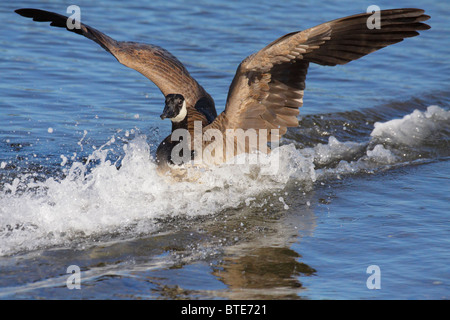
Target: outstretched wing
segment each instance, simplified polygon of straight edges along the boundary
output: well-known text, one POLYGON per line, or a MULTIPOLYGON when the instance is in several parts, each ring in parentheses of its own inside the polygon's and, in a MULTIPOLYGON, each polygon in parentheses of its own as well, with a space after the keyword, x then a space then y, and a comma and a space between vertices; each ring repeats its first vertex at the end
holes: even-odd
POLYGON ((280 135, 284 134, 288 127, 298 126, 299 107, 302 106, 306 74, 310 62, 331 66, 339 64, 344 64, 387 46, 401 41, 405 38, 418 35, 418 30, 425 30, 431 28, 422 22, 430 18, 421 9, 395 9, 380 11, 381 23, 381 29, 368 29, 367 21, 371 14, 359 14, 331 21, 303 31, 290 33, 276 40, 258 52, 245 59, 239 66, 229 90, 226 107, 223 113, 205 129, 214 128, 223 132, 227 129, 279 129, 280 135))
POLYGON ((172 93, 182 94, 189 106, 195 106, 198 101, 203 98, 208 101, 207 106, 214 110, 206 110, 209 112, 216 113, 213 100, 199 84, 191 77, 189 73, 180 61, 166 50, 157 46, 132 42, 126 42, 116 41, 103 33, 87 25, 80 23, 80 28, 69 29, 67 26, 68 17, 52 12, 36 9, 23 8, 14 11, 25 17, 31 18, 35 21, 40 21, 51 22, 51 26, 66 28, 67 30, 84 36, 94 41, 107 51, 111 53, 120 63, 139 72, 156 84, 164 95, 172 93))

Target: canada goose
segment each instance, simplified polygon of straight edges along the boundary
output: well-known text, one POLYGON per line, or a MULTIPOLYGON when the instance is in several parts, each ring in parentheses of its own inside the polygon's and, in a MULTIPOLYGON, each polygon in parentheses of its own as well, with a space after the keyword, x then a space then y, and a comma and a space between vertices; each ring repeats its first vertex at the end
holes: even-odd
MULTIPOLYGON (((379 12, 379 28, 370 28, 368 22, 373 13, 364 13, 338 19, 301 31, 289 33, 277 39, 259 51, 244 59, 238 67, 229 90, 225 109, 218 117, 213 99, 196 80, 192 78, 181 62, 166 50, 157 46, 132 42, 117 41, 97 30, 82 23, 79 28, 69 29, 66 16, 38 9, 17 9, 16 13, 37 21, 49 21, 51 26, 62 27, 93 40, 114 56, 122 64, 138 71, 157 85, 166 98, 162 119, 169 118, 172 122, 172 134, 178 129, 186 129, 190 135, 194 135, 195 123, 200 123, 203 137, 200 143, 203 149, 218 139, 213 135, 235 129, 258 130, 258 136, 265 135, 271 139, 279 139, 286 131, 288 127, 298 127, 299 106, 302 106, 306 75, 310 62, 321 65, 332 66, 345 64, 389 45, 400 42, 405 38, 417 36, 419 30, 426 30, 431 27, 422 22, 430 18, 422 9, 401 9, 383 10, 379 12)), ((172 140, 171 134, 159 145, 156 156, 159 165, 165 169, 173 162, 172 151, 183 138, 172 140)), ((234 154, 262 149, 260 144, 233 146, 234 154)), ((190 154, 183 154, 190 159, 200 150, 192 149, 192 138, 190 154)), ((222 154, 217 162, 225 161, 225 155, 222 154)), ((235 136, 232 141, 237 144, 235 136)))

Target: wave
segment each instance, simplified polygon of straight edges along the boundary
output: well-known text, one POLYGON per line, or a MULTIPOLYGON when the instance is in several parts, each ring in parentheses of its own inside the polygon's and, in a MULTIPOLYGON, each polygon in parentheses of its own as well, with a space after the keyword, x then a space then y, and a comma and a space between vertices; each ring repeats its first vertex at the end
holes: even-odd
MULTIPOLYGON (((383 121, 370 120, 370 110, 365 114, 360 112, 313 116, 302 119, 299 127, 286 135, 281 146, 275 149, 264 160, 268 162, 277 160, 277 166, 264 171, 261 165, 236 165, 226 164, 203 172, 197 181, 172 183, 158 175, 147 136, 138 133, 130 140, 120 139, 116 136, 90 154, 85 161, 71 160, 64 156, 60 158, 61 174, 47 172, 41 177, 29 170, 2 178, 0 193, 0 255, 8 255, 41 248, 81 246, 88 245, 106 239, 139 237, 158 231, 160 220, 179 217, 186 218, 217 214, 228 209, 238 209, 255 202, 265 203, 264 194, 283 190, 293 183, 297 189, 305 191, 311 190, 315 183, 331 179, 338 179, 343 175, 372 173, 417 162, 444 160, 449 157, 450 121, 450 111, 434 105, 422 110, 415 110, 402 118, 383 121), (122 149, 122 156, 116 157, 117 145, 122 149), (341 130, 332 131, 339 126, 341 130)), ((8 165, 2 161, 0 169, 7 173, 8 165)), ((280 197, 284 207, 288 207, 280 197)))

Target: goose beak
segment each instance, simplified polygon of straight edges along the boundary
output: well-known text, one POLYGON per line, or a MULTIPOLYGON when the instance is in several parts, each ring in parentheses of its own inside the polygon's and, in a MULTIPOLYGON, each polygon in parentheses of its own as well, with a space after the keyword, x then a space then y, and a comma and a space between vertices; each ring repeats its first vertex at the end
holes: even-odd
POLYGON ((171 110, 169 106, 168 108, 167 104, 164 109, 162 115, 161 113, 160 117, 163 121, 164 119, 170 117, 170 110, 171 110))

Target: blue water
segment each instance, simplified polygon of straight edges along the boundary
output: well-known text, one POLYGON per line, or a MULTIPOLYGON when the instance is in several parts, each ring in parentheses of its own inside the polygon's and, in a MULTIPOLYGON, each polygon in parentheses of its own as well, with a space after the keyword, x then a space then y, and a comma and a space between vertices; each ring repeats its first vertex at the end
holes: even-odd
MULTIPOLYGON (((12 12, 19 7, 39 8, 65 14, 66 6, 57 1, 0 3, 3 26, 0 36, 0 225, 0 298, 5 299, 183 299, 449 299, 450 289, 449 143, 450 139, 450 46, 449 3, 427 0, 415 5, 399 0, 394 7, 419 7, 425 9, 432 29, 349 64, 332 68, 310 65, 299 127, 288 131, 281 150, 285 171, 275 179, 261 179, 226 169, 208 175, 202 185, 187 183, 171 186, 158 179, 151 158, 159 142, 170 133, 170 124, 159 119, 164 100, 158 88, 137 72, 122 65, 95 43, 75 34, 26 19, 12 12), (81 267, 81 290, 69 290, 66 285, 69 265, 81 267), (381 269, 381 289, 368 290, 366 269, 373 264, 381 269)), ((137 1, 131 3, 122 1, 77 1, 83 22, 117 39, 157 44, 172 52, 214 98, 219 113, 223 110, 229 85, 240 62, 280 36, 344 16, 366 11, 371 2, 293 1, 137 1)), ((382 10, 393 7, 388 1, 377 1, 382 10)))

